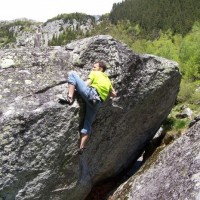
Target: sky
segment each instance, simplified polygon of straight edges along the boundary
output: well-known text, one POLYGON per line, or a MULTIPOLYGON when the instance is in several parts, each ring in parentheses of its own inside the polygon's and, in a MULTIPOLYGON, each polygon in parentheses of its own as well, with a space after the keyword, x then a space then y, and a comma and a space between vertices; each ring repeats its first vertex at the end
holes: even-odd
POLYGON ((47 20, 57 16, 58 14, 78 12, 83 13, 90 15, 100 15, 111 12, 112 7, 113 3, 123 2, 121 1, 123 0, 2 0, 0 7, 0 21, 8 20, 12 20, 22 18, 32 19, 33 20, 43 22, 47 21, 47 20))

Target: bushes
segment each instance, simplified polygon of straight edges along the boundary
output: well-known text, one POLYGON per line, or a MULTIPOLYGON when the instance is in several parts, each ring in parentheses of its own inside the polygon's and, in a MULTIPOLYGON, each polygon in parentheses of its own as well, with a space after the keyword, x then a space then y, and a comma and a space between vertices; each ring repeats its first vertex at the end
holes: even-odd
POLYGON ((183 74, 186 79, 194 81, 195 80, 200 80, 200 23, 196 22, 193 27, 191 32, 187 35, 185 37, 180 47, 180 53, 179 53, 181 68, 183 74))
POLYGON ((190 104, 198 104, 200 101, 200 91, 196 88, 200 87, 200 84, 197 82, 190 82, 186 80, 182 79, 180 87, 180 89, 177 100, 179 104, 180 103, 186 103, 186 102, 190 104))
POLYGON ((54 35, 52 39, 49 43, 49 45, 53 46, 64 45, 78 38, 80 38, 84 37, 84 36, 83 32, 79 29, 75 31, 76 30, 71 30, 71 28, 69 28, 67 29, 57 37, 55 36, 54 35))
POLYGON ((6 27, 1 27, 0 32, 0 41, 1 45, 0 46, 3 46, 9 43, 15 42, 16 40, 16 39, 13 33, 9 31, 10 30, 6 27))
POLYGON ((183 103, 189 101, 187 100, 191 99, 195 90, 195 85, 192 83, 188 82, 184 80, 181 81, 180 90, 178 95, 178 99, 177 99, 179 103, 183 103))
POLYGON ((184 129, 188 126, 189 122, 189 120, 187 119, 178 119, 175 117, 170 116, 163 122, 162 126, 165 131, 178 131, 184 129))
POLYGON ((80 22, 85 22, 89 19, 91 19, 94 24, 95 20, 95 17, 93 16, 82 13, 81 13, 75 12, 77 13, 64 14, 60 14, 57 16, 51 19, 47 20, 48 21, 43 24, 45 25, 49 22, 51 22, 55 20, 60 20, 61 18, 64 22, 68 23, 66 22, 71 21, 72 23, 73 19, 74 19, 80 22))

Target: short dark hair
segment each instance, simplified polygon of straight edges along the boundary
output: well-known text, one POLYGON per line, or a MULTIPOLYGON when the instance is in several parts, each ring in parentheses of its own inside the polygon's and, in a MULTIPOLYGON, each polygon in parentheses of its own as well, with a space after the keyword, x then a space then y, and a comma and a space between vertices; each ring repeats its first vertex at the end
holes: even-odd
POLYGON ((99 65, 99 67, 100 67, 103 69, 103 73, 107 68, 106 64, 102 61, 98 61, 99 65))

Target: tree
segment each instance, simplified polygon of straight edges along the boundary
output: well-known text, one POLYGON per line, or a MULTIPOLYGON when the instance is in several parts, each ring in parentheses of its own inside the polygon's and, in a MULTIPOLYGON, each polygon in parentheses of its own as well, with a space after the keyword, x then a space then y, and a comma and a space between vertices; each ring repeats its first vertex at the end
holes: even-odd
POLYGON ((193 27, 191 32, 185 37, 182 43, 180 50, 180 59, 183 73, 186 78, 192 80, 199 80, 200 78, 200 36, 200 23, 198 22, 196 22, 193 27))

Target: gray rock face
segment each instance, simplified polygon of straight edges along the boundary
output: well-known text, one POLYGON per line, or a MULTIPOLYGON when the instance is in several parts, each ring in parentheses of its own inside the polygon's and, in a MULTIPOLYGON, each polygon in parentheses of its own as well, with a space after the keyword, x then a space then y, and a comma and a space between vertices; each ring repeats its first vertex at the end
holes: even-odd
POLYGON ((109 200, 117 200, 121 199, 134 200, 150 200, 148 199, 155 200, 159 199, 168 200, 178 200, 176 199, 184 200, 188 199, 193 200, 199 200, 200 198, 200 135, 200 123, 198 122, 190 129, 188 131, 185 135, 178 139, 172 144, 163 150, 160 154, 156 162, 146 169, 147 165, 139 171, 139 173, 130 178, 127 182, 120 186, 109 200))
MULTIPOLYGON (((49 21, 45 23, 37 23, 33 21, 29 20, 28 21, 33 23, 30 27, 26 27, 26 30, 22 25, 14 26, 9 27, 9 31, 13 33, 16 37, 16 43, 14 44, 10 44, 10 45, 18 47, 22 46, 29 47, 46 47, 48 46, 48 42, 52 40, 53 36, 55 37, 59 37, 60 33, 61 34, 67 29, 74 31, 80 30, 84 34, 88 33, 87 32, 87 31, 91 31, 94 27, 95 23, 88 15, 88 18, 83 20, 78 21, 75 19, 65 21, 62 19, 49 21)), ((9 24, 9 20, 8 22, 0 22, 0 26, 4 27, 4 26, 9 24)), ((15 21, 10 21, 11 24, 15 21)))
POLYGON ((1 79, 0 94, 0 198, 7 200, 39 199, 44 200, 81 200, 86 197, 95 183, 115 175, 125 168, 139 155, 148 141, 153 138, 161 123, 166 118, 174 104, 179 87, 181 77, 176 63, 168 60, 150 55, 136 55, 124 45, 109 36, 98 36, 73 42, 65 47, 47 48, 42 50, 25 48, 0 50, 0 60, 12 59, 15 65, 7 68, 1 68, 0 79, 1 79), (108 99, 101 108, 93 125, 93 131, 84 154, 80 157, 76 154, 79 136, 79 126, 83 118, 84 105, 78 96, 72 106, 60 105, 57 100, 60 95, 67 93, 66 75, 69 70, 76 70, 84 80, 88 76, 92 63, 96 60, 104 60, 110 67, 108 73, 119 96, 112 101, 108 99))
POLYGON ((63 19, 51 21, 44 24, 43 25, 41 28, 42 28, 42 32, 47 33, 49 39, 52 39, 53 35, 60 36, 58 35, 64 31, 60 31, 63 30, 69 28, 74 31, 78 30, 78 28, 85 34, 87 30, 89 30, 93 29, 94 25, 95 25, 94 22, 92 22, 91 18, 87 17, 89 18, 85 21, 77 21, 76 19, 70 20, 69 19, 66 23, 63 19))

